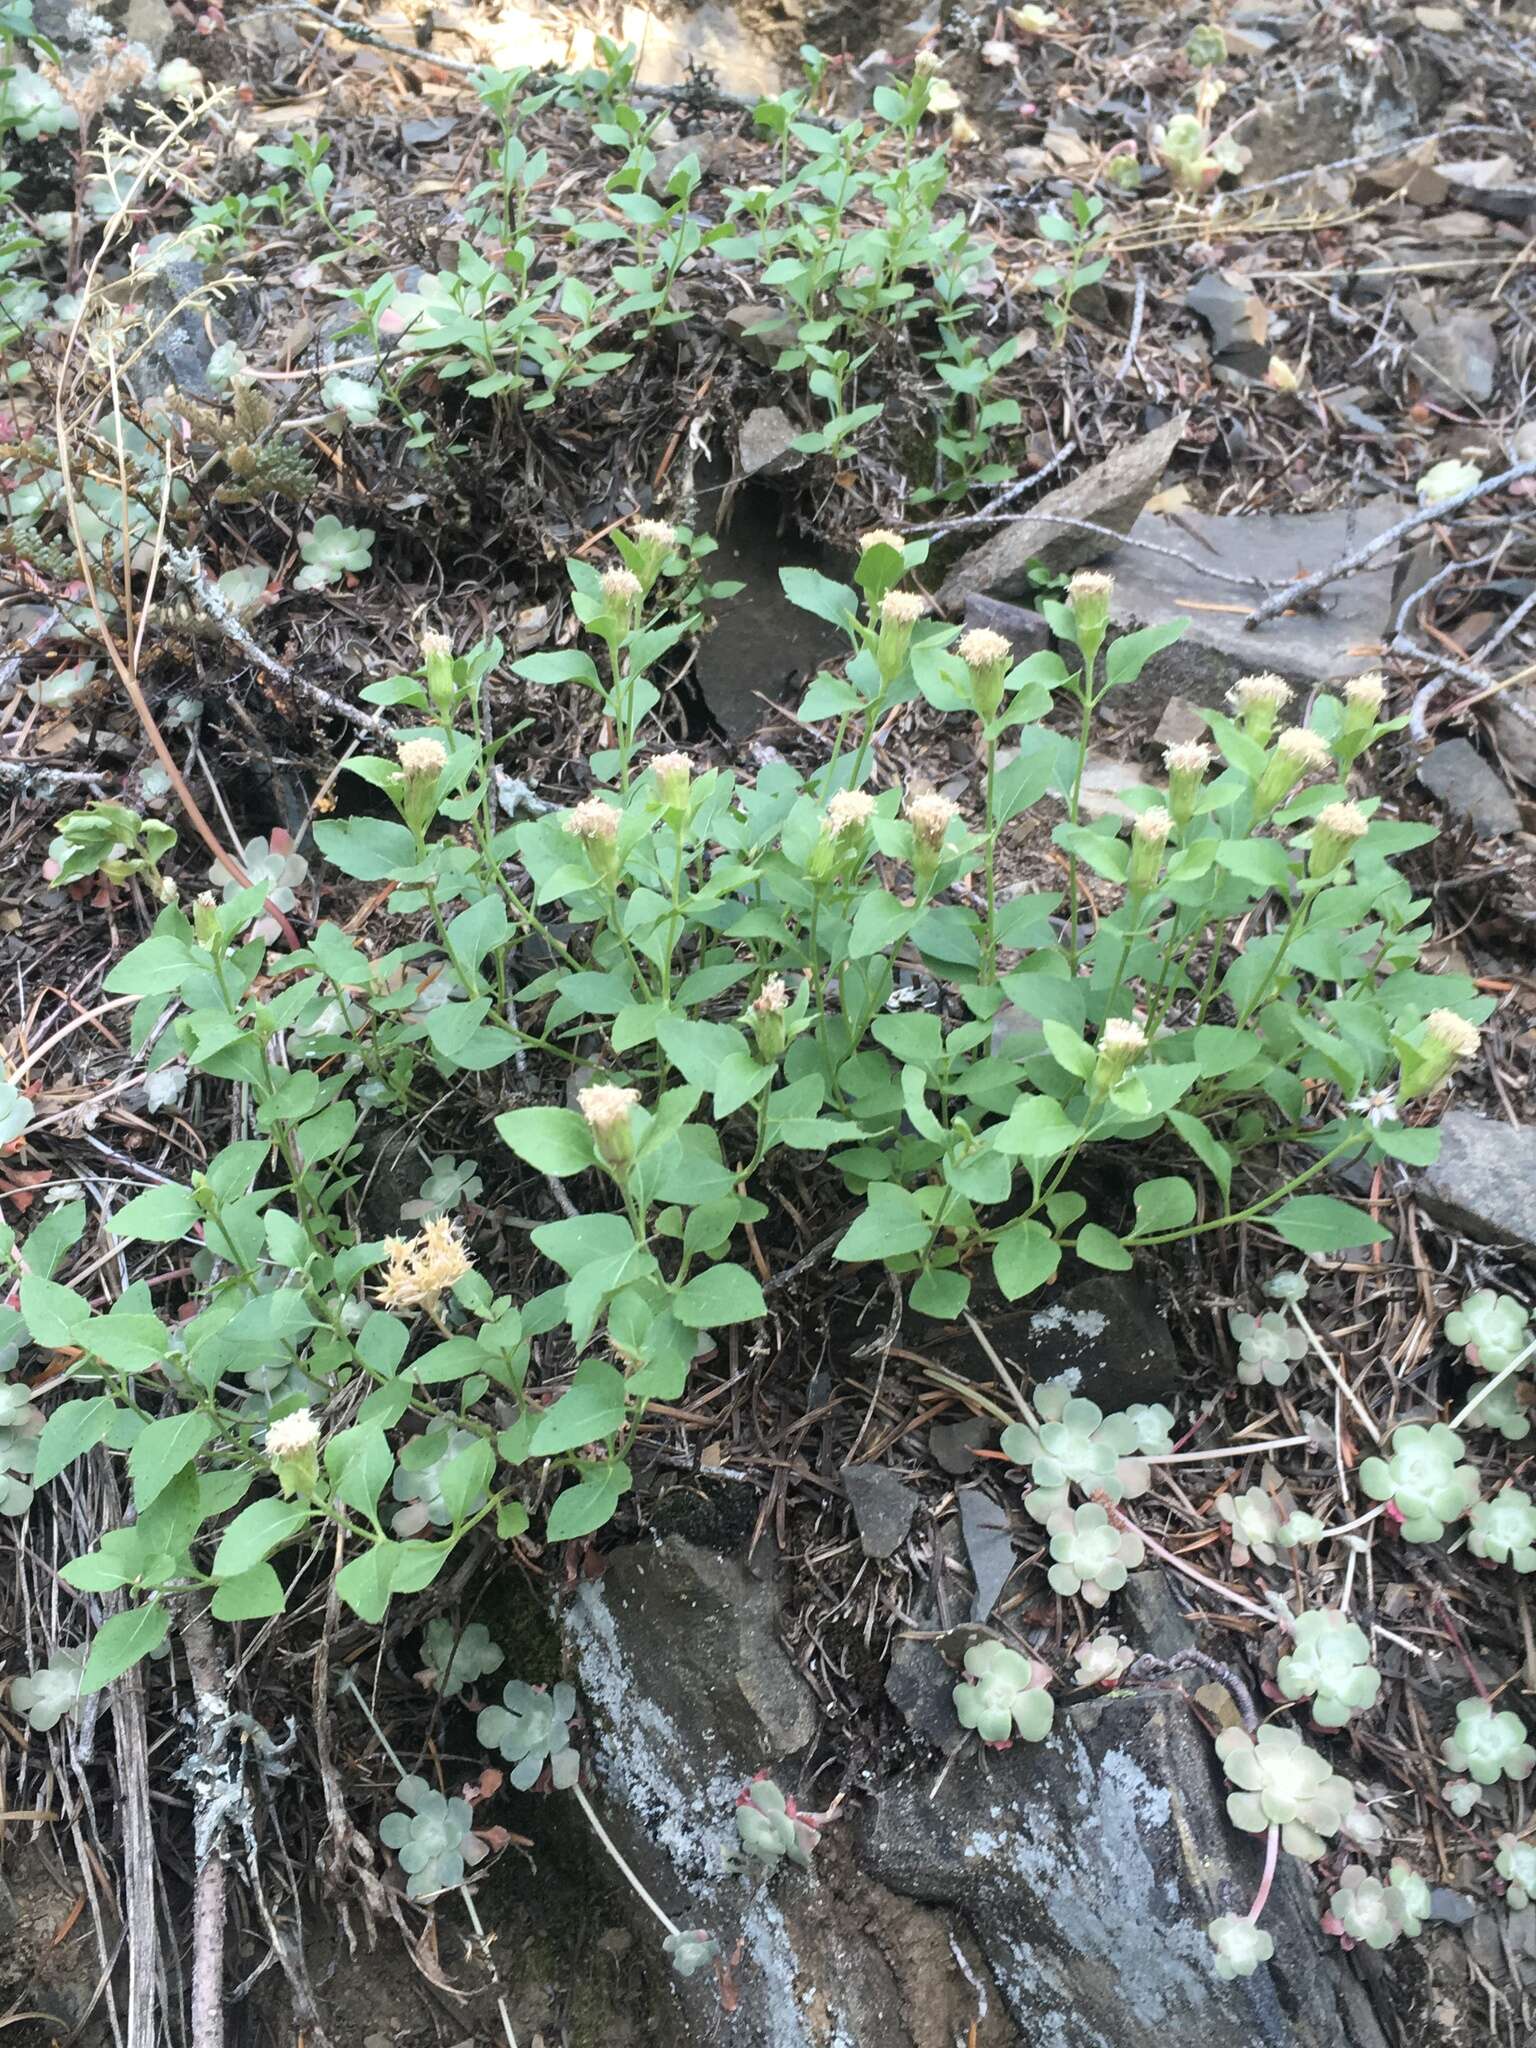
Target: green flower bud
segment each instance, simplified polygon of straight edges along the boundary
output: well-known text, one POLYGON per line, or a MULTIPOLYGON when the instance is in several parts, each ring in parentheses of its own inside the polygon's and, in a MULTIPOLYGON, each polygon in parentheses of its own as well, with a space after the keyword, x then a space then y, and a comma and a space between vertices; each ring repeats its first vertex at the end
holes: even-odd
POLYGON ((986 628, 973 628, 961 638, 957 651, 970 673, 972 701, 978 716, 987 723, 996 717, 1003 700, 1006 676, 1012 660, 1012 645, 1003 635, 986 628))
POLYGON ((1335 764, 1331 751, 1322 736, 1308 728, 1291 727, 1280 734, 1260 776, 1254 792, 1254 813, 1256 821, 1264 819, 1284 801, 1308 773, 1324 773, 1334 770, 1335 764))
POLYGON ((782 977, 776 974, 768 977, 759 994, 750 1005, 749 1020, 759 1056, 765 1064, 774 1064, 782 1057, 788 1042, 787 1015, 790 999, 788 987, 782 977))
POLYGON ((1128 888, 1132 897, 1142 897, 1155 886, 1160 877, 1166 844, 1173 824, 1171 813, 1161 806, 1154 806, 1136 816, 1132 829, 1128 888))
POLYGON ((587 1124, 600 1159, 617 1174, 622 1174, 635 1158, 635 1140, 631 1122, 631 1112, 640 1099, 638 1090, 606 1084, 595 1084, 579 1091, 577 1099, 579 1109, 587 1124))
POLYGON ((1269 673, 1241 677, 1227 695, 1227 702, 1239 719, 1246 734, 1260 745, 1268 745, 1279 713, 1292 697, 1292 689, 1279 677, 1269 673))
POLYGON ((1175 824, 1182 830, 1193 817, 1203 783, 1213 757, 1211 748, 1203 742, 1191 741, 1166 749, 1163 762, 1169 777, 1169 807, 1175 824))
POLYGON ((884 595, 879 606, 880 623, 876 646, 876 658, 882 680, 887 685, 897 677, 906 661, 914 629, 926 609, 925 600, 917 594, 893 589, 884 595))
POLYGON ((563 829, 580 841, 597 876, 607 884, 616 881, 619 871, 618 841, 619 813, 596 796, 586 799, 567 814, 563 821, 563 829))
POLYGON ((1472 1058, 1480 1050, 1481 1036, 1478 1028, 1452 1011, 1442 1008, 1434 1011, 1426 1018, 1420 1043, 1401 1061, 1397 1093, 1402 1103, 1431 1094, 1447 1079, 1459 1061, 1472 1058))
POLYGON ((1067 600, 1080 641, 1091 638, 1100 643, 1109 624, 1114 585, 1114 578, 1105 572, 1081 571, 1073 576, 1068 586, 1067 600))
POLYGON ((1141 1026, 1133 1019, 1110 1018, 1103 1024, 1098 1041, 1095 1067, 1090 1078, 1089 1095, 1095 1100, 1102 1100, 1121 1082, 1147 1048, 1147 1039, 1141 1026))
POLYGON ((1319 814, 1314 826, 1307 867, 1308 876, 1316 880, 1331 874, 1352 856, 1356 845, 1368 829, 1368 821, 1356 805, 1344 801, 1327 805, 1319 814))
POLYGON ((426 631, 421 636, 420 647, 424 662, 428 694, 435 710, 444 717, 452 708, 455 698, 452 646, 449 636, 439 631, 426 631))

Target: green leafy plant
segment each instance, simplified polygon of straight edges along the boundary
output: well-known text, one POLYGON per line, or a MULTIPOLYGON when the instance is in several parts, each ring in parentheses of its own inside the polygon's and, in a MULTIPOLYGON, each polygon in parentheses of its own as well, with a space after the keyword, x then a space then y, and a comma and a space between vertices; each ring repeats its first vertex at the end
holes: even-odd
POLYGON ((1059 261, 1036 266, 1030 281, 1046 300, 1042 310, 1058 347, 1064 342, 1071 323, 1074 301, 1078 293, 1099 282, 1109 269, 1109 253, 1099 253, 1113 229, 1113 219, 1106 217, 1105 201, 1093 195, 1074 190, 1067 199, 1066 212, 1054 208, 1036 217, 1036 231, 1059 252, 1059 261))
MULTIPOLYGON (((37 1439, 44 1423, 42 1412, 32 1401, 30 1388, 22 1381, 0 1379, 0 1515, 11 1517, 25 1514, 35 1496, 31 1480, 37 1460, 37 1439)), ((9 1352, 9 1363, 14 1365, 16 1353, 11 1346, 0 1352, 0 1364, 5 1363, 5 1352, 9 1352)))
POLYGON ((1257 1834, 1276 1826, 1283 1849, 1309 1863, 1323 1856, 1328 1840, 1337 1834, 1356 1803, 1353 1789, 1346 1780, 1334 1774, 1325 1759, 1305 1744, 1298 1732, 1269 1722, 1253 1734, 1240 1725, 1223 1728, 1214 1746, 1234 1790, 1227 1797, 1227 1810, 1236 1827, 1257 1834))
POLYGON ((374 529, 346 526, 334 514, 323 514, 310 532, 300 538, 300 552, 306 565, 295 579, 295 588, 302 590, 318 589, 340 580, 344 574, 362 572, 371 565, 374 529))

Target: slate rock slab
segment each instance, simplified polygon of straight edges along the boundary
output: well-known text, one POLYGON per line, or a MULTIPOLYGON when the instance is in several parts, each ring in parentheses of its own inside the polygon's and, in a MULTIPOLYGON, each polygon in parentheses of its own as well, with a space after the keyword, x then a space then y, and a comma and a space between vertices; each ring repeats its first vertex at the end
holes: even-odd
POLYGON ((1416 1187, 1419 1203, 1442 1223, 1482 1241, 1516 1246, 1536 1254, 1536 1128, 1515 1129, 1507 1123, 1454 1108, 1442 1119, 1440 1158, 1423 1172, 1416 1187))
POLYGON ((1136 683, 1116 692, 1116 706, 1154 709, 1177 695, 1204 706, 1217 706, 1239 676, 1262 671, 1276 672, 1302 690, 1369 670, 1391 630, 1393 579, 1388 557, 1324 588, 1321 609, 1296 611, 1246 632, 1242 619, 1271 589, 1327 566, 1397 524, 1408 508, 1382 497, 1338 513, 1224 516, 1181 509, 1175 518, 1144 512, 1129 536, 1175 552, 1186 559, 1179 563, 1134 545, 1121 546, 1108 564, 1116 580, 1115 622, 1125 628, 1182 619, 1186 629, 1180 641, 1153 657, 1136 683), (1205 563, 1228 574, 1253 579, 1250 589, 1200 572, 1205 563))
POLYGON ((1249 1979, 1225 1984, 1215 1976, 1205 1924, 1219 1913, 1247 1909, 1263 1861, 1260 1842, 1233 1829, 1225 1813, 1223 1780, 1209 1738, 1180 1694, 1122 1692, 1058 1709, 1056 1729, 1046 1743, 984 1753, 973 1745, 950 1764, 940 1784, 925 1772, 882 1792, 864 1822, 858 1852, 867 1871, 894 1890, 965 1911, 1023 2040, 1056 2048, 1169 2048, 1172 2043, 1244 2043, 1249 2048, 1385 2048, 1371 2007, 1347 1960, 1321 1935, 1311 1881, 1293 1858, 1283 1858, 1263 1923, 1276 1942, 1275 1959, 1249 1979))
POLYGON ((1422 385, 1425 396, 1435 402, 1456 407, 1487 403, 1493 395, 1500 347, 1491 321, 1477 313, 1461 312, 1425 328, 1407 350, 1406 366, 1422 385))
POLYGON ((905 1541, 919 1504, 918 1495, 891 1469, 875 1464, 844 1466, 840 1477, 853 1511, 865 1557, 880 1560, 892 1557, 905 1541))
MULTIPOLYGON (((715 2048, 727 2037, 735 2048, 930 2048, 974 2033, 976 2048, 1013 2048, 1015 2030, 964 1918, 888 1890, 857 1866, 847 1821, 828 1829, 809 1873, 787 1868, 768 1880, 727 1870, 721 1852, 734 1838, 735 1798, 754 1772, 767 1767, 807 1808, 818 1804, 819 1788, 803 1783, 797 1762, 819 1725, 814 1697, 780 1645, 777 1592, 738 1560, 673 1537, 613 1552, 601 1577, 580 1586, 563 1625, 588 1724, 580 1734, 602 1820, 627 1860, 682 1926, 710 1928, 730 1958, 739 2005, 726 2026, 713 1974, 680 1981, 665 1966, 656 1925, 636 1906, 653 1994, 666 2009, 654 2038, 673 2048, 715 2048)), ((582 1825, 551 1812, 550 1826, 582 1825)))
POLYGON ((1416 768, 1417 779, 1437 797, 1450 818, 1470 824, 1479 839, 1503 837, 1521 829, 1521 810, 1500 775, 1467 740, 1458 738, 1436 744, 1416 768))
POLYGON ((1186 418, 1180 414, 1152 432, 1115 450, 1108 457, 1022 512, 1012 515, 990 538, 968 551, 948 572, 937 597, 940 609, 959 611, 973 592, 1004 599, 1033 593, 1030 563, 1038 561, 1055 574, 1065 574, 1101 556, 1111 544, 1103 535, 1071 523, 1080 520, 1122 534, 1128 532, 1157 486, 1184 433, 1186 418))

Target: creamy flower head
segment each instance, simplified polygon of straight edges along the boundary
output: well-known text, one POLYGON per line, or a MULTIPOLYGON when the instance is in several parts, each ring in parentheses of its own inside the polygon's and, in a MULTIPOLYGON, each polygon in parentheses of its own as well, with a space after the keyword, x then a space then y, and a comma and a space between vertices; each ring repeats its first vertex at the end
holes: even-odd
POLYGON ((1106 602, 1112 599, 1114 588, 1114 577, 1107 572, 1084 570, 1073 575, 1069 582, 1067 595, 1069 603, 1076 604, 1084 600, 1106 602))
POLYGON ((672 547, 676 540, 676 530, 669 522, 648 518, 641 518, 633 522, 631 532, 634 539, 639 542, 664 548, 672 547))
POLYGON ((637 1089, 609 1084, 594 1084, 579 1091, 577 1099, 580 1111, 589 1128, 595 1135, 602 1136, 628 1124, 630 1113, 640 1102, 640 1094, 637 1089))
POLYGON ((1340 839, 1352 842, 1364 836, 1369 827, 1369 820, 1355 803, 1340 801, 1325 806, 1317 815, 1316 828, 1340 839))
POLYGON ((397 747, 397 759, 401 770, 408 780, 423 779, 438 775, 447 765, 448 755, 443 745, 434 738, 423 737, 405 740, 397 747))
POLYGON ((692 765, 688 756, 680 752, 674 751, 652 756, 649 763, 651 771, 660 782, 686 781, 691 778, 692 765))
POLYGON ((1103 1024, 1099 1039, 1100 1046, 1111 1051, 1137 1054, 1145 1050, 1148 1042, 1141 1024, 1133 1018, 1110 1018, 1103 1024))
POLYGON ((1165 769, 1171 774, 1203 776, 1208 769, 1213 758, 1212 748, 1202 741, 1194 740, 1180 743, 1166 749, 1163 756, 1165 769))
POLYGON ((313 1448, 320 1436, 319 1422, 307 1406, 271 1423, 265 1434, 265 1448, 269 1458, 297 1457, 313 1448))
POLYGON ((913 627, 926 611, 926 601, 918 594, 894 589, 885 595, 881 602, 882 619, 889 624, 901 627, 913 627))
POLYGON ((1318 733, 1308 727, 1294 727, 1283 730, 1274 742, 1278 753, 1304 771, 1323 772, 1334 768, 1333 755, 1325 739, 1318 733))
POLYGON ((1267 672, 1241 677, 1228 693, 1227 700, 1240 714, 1252 708, 1262 707, 1277 711, 1289 703, 1293 693, 1290 687, 1280 676, 1267 672))
POLYGON ((617 838, 620 820, 618 812, 598 797, 594 796, 584 800, 567 813, 562 822, 562 829, 584 842, 614 842, 617 838))
POLYGON ((420 649, 424 657, 429 659, 451 656, 452 650, 452 641, 447 633, 436 630, 426 630, 420 636, 420 649))
POLYGON ((972 669, 988 669, 1010 659, 1012 654, 1012 643, 1003 635, 987 628, 973 628, 963 635, 958 645, 959 657, 972 669))
POLYGON ((949 825, 958 814, 958 804, 939 793, 923 793, 909 797, 905 806, 905 815, 913 830, 915 839, 926 848, 936 851, 941 848, 949 825))
POLYGON ((1374 671, 1348 679, 1343 686, 1344 700, 1350 709, 1368 713, 1373 720, 1379 713, 1386 695, 1386 682, 1382 674, 1374 671))
POLYGON ((930 77, 938 73, 942 67, 942 61, 936 53, 927 49, 917 51, 913 59, 913 71, 919 77, 930 77))
POLYGON ((1456 1059, 1469 1059, 1477 1053, 1481 1044, 1481 1033, 1478 1027, 1448 1009, 1441 1008, 1431 1012, 1424 1021, 1427 1038, 1451 1052, 1456 1059))
POLYGON ((904 546, 902 537, 893 530, 877 528, 866 532, 860 536, 860 550, 864 552, 881 545, 889 547, 900 553, 904 546))
POLYGON ((768 977, 752 1005, 754 1011, 763 1016, 782 1014, 788 1009, 790 998, 788 987, 782 976, 775 974, 768 977))
POLYGON ((1172 829, 1173 820, 1169 811, 1161 806, 1153 806, 1137 815, 1133 827, 1133 836, 1146 845, 1161 846, 1166 842, 1172 829))
POLYGON ((473 1263, 466 1250, 457 1224, 449 1218, 438 1218, 428 1222, 413 1240, 386 1239, 388 1262, 383 1280, 375 1292, 375 1300, 386 1309, 420 1306, 435 1307, 442 1295, 471 1270, 473 1263))
POLYGON ((626 604, 637 602, 643 595, 643 589, 638 578, 628 568, 611 568, 603 573, 601 580, 602 596, 611 601, 626 604))
POLYGON ((825 817, 825 828, 835 838, 865 829, 874 812, 876 799, 868 793, 860 791, 839 791, 828 802, 825 817))

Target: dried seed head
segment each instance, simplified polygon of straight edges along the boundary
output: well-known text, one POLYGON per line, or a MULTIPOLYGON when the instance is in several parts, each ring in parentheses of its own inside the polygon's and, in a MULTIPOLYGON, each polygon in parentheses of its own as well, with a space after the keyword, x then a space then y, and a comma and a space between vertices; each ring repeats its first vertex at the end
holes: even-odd
POLYGON ((265 1449, 269 1458, 296 1457, 312 1449, 319 1440, 320 1430, 318 1421, 307 1406, 271 1423, 265 1432, 265 1449))
POLYGON ((1134 1019, 1111 1018, 1105 1021, 1100 1034, 1099 1043, 1101 1048, 1135 1056, 1146 1050, 1148 1041, 1141 1025, 1134 1019))
POLYGON ((580 1111, 593 1135, 600 1138, 628 1125, 631 1111, 640 1101, 639 1090, 608 1084, 595 1084, 579 1091, 577 1100, 580 1111))
POLYGON ((790 998, 788 987, 782 976, 775 974, 768 977, 752 1005, 752 1009, 761 1016, 778 1015, 784 1013, 789 1006, 790 998))
POLYGON ((472 1269, 472 1262, 464 1246, 457 1224, 447 1218, 437 1218, 426 1224, 418 1236, 410 1240, 386 1239, 388 1262, 383 1281, 375 1292, 375 1300, 386 1309, 436 1305, 442 1294, 472 1269))
POLYGON ((910 629, 923 616, 927 603, 920 595, 894 589, 881 599, 881 614, 884 622, 896 627, 910 629))
POLYGON ((1426 1037, 1458 1060, 1472 1058, 1481 1046, 1481 1034, 1479 1028, 1448 1009, 1441 1008, 1431 1012, 1425 1021, 1426 1037))
POLYGON ((825 817, 825 829, 835 838, 862 831, 867 825, 875 809, 875 798, 867 792, 855 791, 840 791, 828 801, 825 817))
POLYGON ((1289 702, 1293 694, 1290 686, 1279 676, 1268 672, 1241 677, 1228 693, 1227 702, 1240 713, 1262 708, 1276 713, 1289 702))
POLYGON ((902 537, 892 530, 877 528, 869 531, 860 536, 860 548, 862 553, 878 546, 887 546, 901 553, 904 545, 902 537))
POLYGON ((588 844, 603 843, 611 844, 616 841, 620 822, 618 812, 598 797, 594 796, 584 800, 567 813, 562 822, 562 829, 588 844))
POLYGON ((397 758, 400 768, 408 781, 436 776, 446 767, 448 758, 446 750, 440 742, 432 738, 416 738, 402 742, 397 749, 397 758))
POLYGON ((1324 772, 1334 769, 1334 759, 1328 744, 1319 733, 1307 727, 1292 727, 1281 732, 1275 742, 1277 752, 1300 772, 1324 772))
POLYGON ((1378 672, 1371 672, 1347 679, 1343 687, 1344 702, 1352 712, 1363 714, 1373 722, 1379 715, 1386 695, 1385 678, 1378 672))
POLYGON ((1351 843, 1362 837, 1369 828, 1369 822, 1358 806, 1349 802, 1337 802, 1326 806, 1318 813, 1316 828, 1351 843))
POLYGON ((1012 654, 1012 645, 1005 636, 987 628, 972 628, 961 639, 958 646, 959 657, 973 670, 986 670, 1009 660, 1012 654))
POLYGON ((913 829, 914 837, 920 847, 935 853, 942 848, 948 826, 958 813, 958 804, 938 793, 923 793, 909 797, 905 806, 905 815, 913 829))

